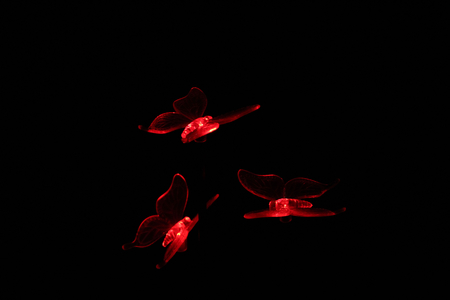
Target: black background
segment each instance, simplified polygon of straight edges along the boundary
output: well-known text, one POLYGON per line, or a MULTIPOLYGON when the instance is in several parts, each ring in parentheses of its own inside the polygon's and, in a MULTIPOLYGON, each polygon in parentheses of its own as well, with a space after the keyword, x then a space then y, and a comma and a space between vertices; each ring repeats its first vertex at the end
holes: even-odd
POLYGON ((248 8, 229 6, 201 6, 168 4, 164 6, 48 7, 48 16, 37 19, 38 27, 26 26, 27 40, 24 56, 30 63, 23 72, 37 83, 32 92, 40 98, 52 100, 48 108, 54 111, 49 126, 60 141, 48 154, 58 162, 51 168, 56 180, 39 179, 59 199, 70 199, 68 208, 61 202, 60 224, 71 241, 66 250, 76 249, 77 255, 71 257, 74 273, 83 265, 84 286, 98 286, 97 278, 112 291, 125 290, 134 295, 172 289, 194 294, 213 286, 220 291, 234 293, 239 285, 252 292, 275 291, 289 279, 295 287, 304 286, 339 293, 339 289, 354 290, 376 282, 376 273, 405 274, 404 249, 416 248, 414 236, 421 233, 421 222, 411 208, 417 203, 406 197, 401 181, 418 166, 405 162, 405 154, 418 142, 413 136, 420 131, 410 104, 425 88, 414 75, 429 72, 423 67, 428 57, 416 37, 429 31, 420 7, 386 8, 375 5, 323 7, 299 7, 261 6, 248 8), (327 184, 340 177, 341 183, 313 202, 314 206, 333 210, 346 207, 346 213, 326 218, 296 218, 285 224, 274 218, 247 220, 242 217, 246 212, 266 208, 269 202, 247 192, 236 179, 239 168, 259 174, 277 174, 286 180, 304 176, 327 184), (188 251, 176 254, 164 269, 158 270, 154 266, 162 260, 165 250, 159 241, 147 248, 123 251, 120 246, 133 240, 139 225, 146 217, 156 214, 155 200, 168 189, 175 173, 184 175, 189 188, 189 199, 184 214, 192 218, 201 211, 201 219, 188 237, 188 251), (173 110, 173 101, 186 95, 193 86, 201 88, 209 100, 205 115, 216 116, 247 105, 260 104, 260 109, 211 133, 203 144, 181 142, 180 131, 157 135, 138 130, 138 125, 148 125, 159 114, 173 110), (221 195, 205 213, 203 204, 217 192, 221 195))

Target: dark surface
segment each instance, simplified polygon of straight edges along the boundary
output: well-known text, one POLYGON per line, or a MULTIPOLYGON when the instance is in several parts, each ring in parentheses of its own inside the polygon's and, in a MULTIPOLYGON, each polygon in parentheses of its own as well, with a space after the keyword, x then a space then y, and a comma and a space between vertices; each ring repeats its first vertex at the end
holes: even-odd
MULTIPOLYGON (((64 96, 64 108, 59 114, 60 135, 72 153, 67 164, 55 167, 61 172, 59 194, 74 198, 74 207, 62 220, 81 248, 79 257, 103 278, 107 278, 115 288, 137 293, 167 288, 164 284, 172 280, 186 282, 189 292, 202 291, 213 282, 215 287, 225 290, 238 283, 244 285, 252 278, 257 279, 258 285, 247 284, 248 290, 261 290, 271 280, 285 278, 308 285, 353 288, 363 279, 385 268, 389 259, 395 259, 403 269, 402 249, 413 245, 410 223, 397 221, 411 213, 411 201, 406 200, 398 186, 402 176, 414 167, 401 160, 411 141, 410 127, 394 121, 407 110, 403 103, 404 90, 420 89, 409 75, 411 70, 422 66, 410 50, 415 48, 413 36, 427 29, 412 11, 402 10, 401 17, 405 20, 412 19, 411 26, 403 24, 395 14, 381 14, 378 7, 329 8, 308 13, 309 8, 298 11, 286 9, 278 16, 251 15, 232 10, 234 18, 178 8, 106 8, 98 15, 75 8, 68 12, 67 25, 56 30, 50 21, 48 27, 56 31, 47 41, 39 37, 36 42, 54 63, 45 66, 49 76, 59 78, 51 97, 64 96), (334 210, 345 206, 348 211, 337 216, 322 218, 295 218, 285 225, 275 218, 247 220, 242 217, 247 212, 268 207, 268 201, 252 195, 240 185, 236 172, 242 168, 258 174, 277 174, 286 181, 299 176, 327 183, 342 180, 337 186, 312 202, 315 206, 334 210), (123 251, 120 246, 133 240, 139 225, 145 218, 156 213, 155 200, 168 189, 175 172, 186 177, 190 195, 184 214, 192 218, 201 211, 200 221, 188 237, 188 251, 175 255, 163 269, 157 270, 154 266, 162 260, 165 250, 159 241, 147 248, 123 251), (209 100, 205 115, 216 116, 247 105, 260 104, 260 109, 236 121, 222 126, 202 144, 181 142, 181 130, 162 135, 153 134, 138 130, 138 125, 148 125, 159 114, 173 110, 172 102, 188 93, 193 86, 201 88, 209 100), (221 195, 205 213, 203 204, 216 193, 221 195)), ((420 231, 420 223, 415 223, 414 234, 420 231)))

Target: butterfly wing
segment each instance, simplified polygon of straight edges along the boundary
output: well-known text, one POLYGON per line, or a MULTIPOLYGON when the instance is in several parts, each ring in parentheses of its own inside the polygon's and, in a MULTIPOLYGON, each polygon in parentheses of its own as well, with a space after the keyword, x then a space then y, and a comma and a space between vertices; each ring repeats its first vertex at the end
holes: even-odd
POLYGON ((133 242, 125 244, 122 247, 123 250, 127 250, 133 247, 143 248, 149 246, 159 239, 170 229, 172 225, 165 219, 157 215, 152 215, 144 220, 140 225, 137 232, 136 236, 133 242))
POLYGON ((174 174, 171 185, 167 191, 162 195, 158 199, 156 203, 156 208, 157 212, 161 217, 165 218, 173 225, 182 219, 185 208, 188 198, 188 189, 187 184, 184 178, 181 174, 174 174))
POLYGON ((278 211, 266 209, 264 210, 258 210, 247 213, 244 216, 244 218, 249 219, 261 218, 272 217, 283 217, 291 215, 289 211, 278 211))
POLYGON ((295 178, 290 180, 286 183, 284 193, 285 197, 298 199, 315 198, 320 196, 333 187, 339 183, 339 178, 335 183, 331 184, 324 184, 310 179, 304 178, 298 177, 300 178, 295 178))
POLYGON ((311 208, 299 209, 301 208, 292 209, 291 214, 291 215, 301 217, 317 217, 332 216, 340 213, 345 211, 345 207, 338 210, 333 212, 333 211, 321 208, 311 208))
POLYGON ((276 200, 283 197, 284 182, 282 178, 276 175, 271 174, 267 175, 258 175, 242 169, 238 170, 238 176, 239 180, 243 187, 253 194, 259 197, 269 200, 276 200))
POLYGON ((220 124, 220 125, 228 123, 233 121, 260 108, 260 105, 256 104, 254 105, 253 105, 238 109, 228 113, 223 114, 217 117, 213 118, 213 121, 220 124))
POLYGON ((148 128, 147 128, 139 124, 139 129, 153 133, 160 134, 164 134, 178 129, 185 128, 191 121, 185 116, 175 112, 167 112, 162 114, 161 114, 155 118, 155 119, 148 128))
POLYGON ((207 99, 205 94, 197 87, 193 87, 186 96, 183 97, 174 101, 173 106, 176 112, 183 115, 188 118, 192 121, 197 118, 202 117, 207 105, 207 99))

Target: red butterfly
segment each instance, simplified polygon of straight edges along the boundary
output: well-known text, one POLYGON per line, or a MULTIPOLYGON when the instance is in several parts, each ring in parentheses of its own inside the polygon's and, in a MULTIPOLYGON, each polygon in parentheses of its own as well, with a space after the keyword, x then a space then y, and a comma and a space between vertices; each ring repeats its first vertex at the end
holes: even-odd
POLYGON ((186 96, 174 101, 173 106, 176 112, 168 112, 158 115, 148 128, 139 125, 139 129, 158 134, 164 134, 178 129, 185 128, 181 135, 183 143, 187 143, 193 140, 197 142, 206 142, 206 135, 218 129, 219 125, 225 124, 233 121, 249 113, 259 109, 260 105, 251 105, 219 116, 213 119, 210 115, 202 117, 207 105, 207 99, 205 95, 199 88, 193 87, 186 96))
POLYGON ((310 179, 298 177, 290 180, 285 184, 282 178, 276 175, 258 175, 242 169, 238 170, 238 178, 243 187, 256 196, 269 200, 269 209, 254 211, 245 214, 243 218, 250 219, 268 217, 280 217, 280 221, 286 223, 292 221, 292 216, 307 217, 311 217, 332 216, 345 211, 345 207, 333 212, 329 210, 321 208, 312 208, 312 203, 300 199, 315 198, 320 196, 339 183, 339 178, 334 184, 328 185, 310 179))
MULTIPOLYGON (((159 215, 153 215, 147 218, 140 224, 134 241, 123 245, 121 249, 126 250, 135 247, 141 248, 149 246, 159 239, 165 234, 166 235, 162 244, 165 248, 170 243, 171 243, 166 252, 163 261, 155 267, 159 269, 165 265, 177 252, 182 252, 187 250, 187 237, 189 233, 198 221, 198 214, 192 220, 187 216, 183 218, 183 215, 188 198, 188 188, 185 180, 183 176, 179 174, 174 174, 170 188, 156 200, 156 210, 159 215)), ((207 208, 220 196, 217 194, 206 203, 207 208)))

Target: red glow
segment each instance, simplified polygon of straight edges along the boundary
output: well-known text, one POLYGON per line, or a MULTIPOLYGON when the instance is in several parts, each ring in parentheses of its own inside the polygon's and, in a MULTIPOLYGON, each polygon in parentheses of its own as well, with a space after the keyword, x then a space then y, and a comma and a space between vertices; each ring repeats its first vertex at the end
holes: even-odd
MULTIPOLYGON (((198 213, 192 221, 187 217, 185 217, 186 223, 183 224, 181 230, 177 232, 174 239, 172 243, 168 248, 165 254, 163 261, 156 265, 156 268, 159 269, 163 267, 175 254, 177 252, 182 252, 187 250, 187 237, 190 231, 191 231, 198 221, 198 213)), ((206 207, 207 208, 220 196, 217 194, 207 202, 206 207)), ((165 246, 163 241, 164 248, 165 246)), ((184 220, 180 221, 181 222, 184 220)))
MULTIPOLYGON (((145 219, 140 225, 136 234, 134 241, 123 245, 121 249, 127 250, 133 247, 141 248, 149 246, 165 235, 162 246, 166 247, 170 244, 165 254, 163 262, 157 265, 157 268, 161 268, 173 257, 176 252, 181 252, 187 250, 187 237, 189 233, 198 221, 198 215, 196 215, 192 221, 189 217, 182 217, 184 212, 188 197, 188 188, 185 180, 183 176, 179 174, 174 174, 171 185, 167 191, 156 200, 156 210, 159 215, 153 215, 145 219)), ((220 196, 217 194, 206 203, 207 208, 220 196)))
POLYGON ((295 178, 290 180, 285 184, 282 178, 274 174, 264 175, 258 175, 242 169, 238 171, 238 178, 243 187, 256 196, 269 200, 269 209, 260 210, 251 212, 245 214, 243 218, 250 219, 268 217, 280 217, 281 222, 290 222, 291 216, 306 217, 312 217, 331 216, 345 211, 345 207, 333 212, 329 210, 321 208, 312 208, 312 203, 300 199, 311 198, 315 198, 320 196, 330 189, 337 185, 339 178, 335 183, 327 185, 307 178, 295 178))
POLYGON ((191 221, 189 217, 185 217, 180 221, 178 222, 167 232, 162 245, 165 247, 170 243, 177 237, 179 236, 185 231, 186 227, 191 221))
POLYGON ((211 116, 202 117, 207 105, 207 100, 205 94, 199 89, 194 86, 186 96, 174 101, 173 106, 176 112, 169 112, 158 115, 148 128, 139 124, 139 129, 158 134, 164 134, 178 129, 185 128, 182 134, 182 142, 187 143, 193 140, 197 142, 202 142, 206 141, 206 135, 218 129, 219 125, 225 124, 233 121, 247 114, 259 109, 260 105, 251 105, 219 116, 213 119, 211 116))
POLYGON ((219 126, 219 124, 215 122, 211 122, 212 116, 207 116, 205 117, 201 117, 196 119, 187 125, 181 135, 183 144, 189 142, 193 140, 196 140, 201 137, 204 137, 205 141, 206 139, 205 135, 216 130, 219 126))

